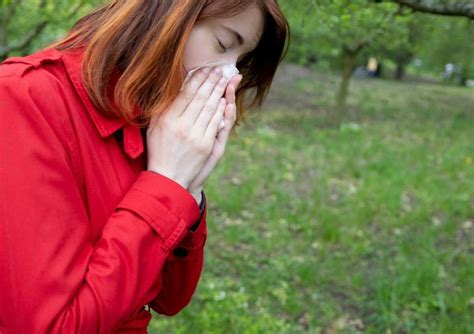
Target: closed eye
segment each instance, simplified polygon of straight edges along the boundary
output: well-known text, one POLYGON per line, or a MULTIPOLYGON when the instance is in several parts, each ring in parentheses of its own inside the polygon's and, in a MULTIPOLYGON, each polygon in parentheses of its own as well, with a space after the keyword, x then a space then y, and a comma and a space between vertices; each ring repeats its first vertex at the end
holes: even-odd
POLYGON ((219 46, 224 50, 222 51, 227 51, 227 48, 223 45, 219 39, 217 39, 219 46))

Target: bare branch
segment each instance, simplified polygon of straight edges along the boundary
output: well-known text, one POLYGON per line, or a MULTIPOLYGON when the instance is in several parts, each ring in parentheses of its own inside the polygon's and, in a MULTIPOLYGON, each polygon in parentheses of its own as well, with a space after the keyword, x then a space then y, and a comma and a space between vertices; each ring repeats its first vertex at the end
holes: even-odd
POLYGON ((467 17, 474 20, 474 3, 462 2, 448 2, 444 1, 422 0, 392 0, 395 2, 421 12, 430 13, 439 15, 452 16, 460 16, 467 17))

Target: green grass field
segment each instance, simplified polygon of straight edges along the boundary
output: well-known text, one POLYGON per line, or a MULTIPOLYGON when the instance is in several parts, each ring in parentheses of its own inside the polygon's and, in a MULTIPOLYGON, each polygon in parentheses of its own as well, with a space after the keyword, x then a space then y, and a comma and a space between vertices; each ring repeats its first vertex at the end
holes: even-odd
POLYGON ((249 124, 238 128, 239 139, 228 142, 225 156, 209 179, 205 189, 208 200, 208 233, 204 270, 197 290, 190 304, 175 317, 165 317, 155 313, 149 333, 448 333, 474 334, 474 89, 367 79, 353 79, 351 86, 348 120, 338 129, 326 127, 325 119, 332 109, 332 97, 339 78, 285 65, 279 72, 264 111, 249 115, 249 124))

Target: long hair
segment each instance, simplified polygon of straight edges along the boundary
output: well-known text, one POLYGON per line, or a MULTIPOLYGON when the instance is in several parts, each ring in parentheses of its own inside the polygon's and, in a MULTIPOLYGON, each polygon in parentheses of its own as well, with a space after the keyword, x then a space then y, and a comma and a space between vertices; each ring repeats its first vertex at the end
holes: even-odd
POLYGON ((128 122, 140 127, 146 126, 154 115, 158 115, 164 112, 178 95, 186 74, 183 70, 183 52, 193 26, 200 20, 212 17, 230 17, 238 14, 253 4, 258 5, 264 15, 265 20, 263 33, 257 47, 238 62, 237 67, 243 76, 242 80, 236 92, 237 117, 232 133, 242 120, 246 122, 244 115, 246 110, 256 107, 260 109, 267 95, 278 66, 287 53, 290 35, 290 27, 276 0, 112 0, 78 20, 64 37, 47 46, 61 51, 85 48, 81 70, 84 84, 92 101, 99 111, 110 117, 123 116, 128 122), (110 101, 107 94, 112 74, 118 69, 121 74, 114 88, 114 101, 110 101), (138 119, 134 116, 137 109, 141 111, 138 119), (246 91, 253 93, 248 102, 246 91))

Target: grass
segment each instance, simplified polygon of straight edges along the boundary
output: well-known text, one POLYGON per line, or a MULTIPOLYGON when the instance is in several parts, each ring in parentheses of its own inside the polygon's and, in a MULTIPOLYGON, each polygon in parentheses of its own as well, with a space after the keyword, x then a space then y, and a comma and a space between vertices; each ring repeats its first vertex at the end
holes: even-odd
POLYGON ((175 317, 166 317, 154 313, 149 333, 470 333, 474 333, 474 121, 474 90, 454 87, 362 79, 352 81, 348 120, 338 129, 325 127, 325 120, 332 107, 332 97, 338 78, 287 65, 280 71, 263 112, 249 116, 250 125, 238 128, 239 138, 228 143, 225 155, 205 186, 208 199, 208 235, 204 268, 199 285, 191 303, 175 317))

